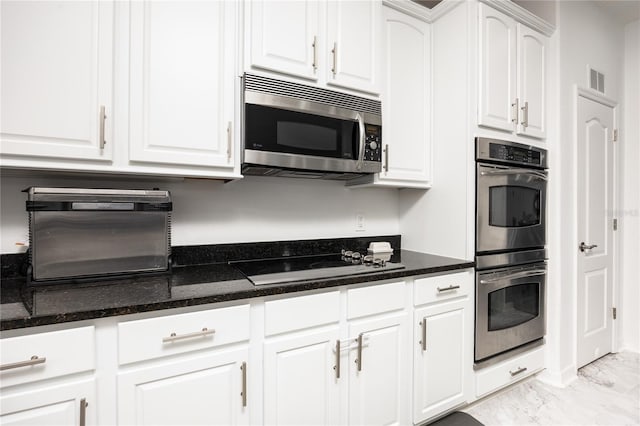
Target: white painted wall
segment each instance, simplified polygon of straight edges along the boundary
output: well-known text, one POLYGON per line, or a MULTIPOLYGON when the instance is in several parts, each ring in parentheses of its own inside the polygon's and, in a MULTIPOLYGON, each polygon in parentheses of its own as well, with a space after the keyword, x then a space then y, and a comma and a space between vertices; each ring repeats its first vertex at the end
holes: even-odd
POLYGON ((361 189, 348 189, 340 182, 295 179, 248 177, 240 181, 224 184, 218 181, 208 180, 161 181, 143 180, 134 181, 93 178, 79 180, 78 178, 10 176, 4 175, 1 180, 0 219, 0 253, 15 253, 25 249, 15 243, 28 243, 28 222, 25 210, 26 195, 20 191, 30 186, 103 187, 126 188, 157 188, 171 190, 174 208, 172 216, 172 245, 186 245, 306 239, 398 234, 398 190, 381 188, 361 189), (365 215, 365 231, 355 231, 357 212, 365 215))
POLYGON ((626 25, 625 30, 624 73, 624 96, 623 100, 624 118, 620 141, 622 165, 624 169, 624 175, 622 193, 623 202, 619 220, 620 224, 619 230, 622 236, 622 282, 620 318, 622 325, 622 348, 640 352, 640 293, 640 274, 638 270, 640 262, 640 119, 640 20, 626 25))
POLYGON ((557 44, 556 58, 558 65, 558 87, 557 96, 549 101, 557 102, 558 124, 557 136, 550 143, 550 155, 554 155, 556 167, 552 171, 555 188, 562 192, 554 199, 557 203, 551 214, 559 233, 551 238, 550 253, 557 253, 560 262, 554 262, 549 277, 548 299, 553 301, 552 309, 557 308, 549 327, 555 344, 547 350, 547 378, 556 383, 565 384, 575 378, 576 320, 576 248, 577 240, 575 219, 577 212, 575 193, 567 188, 576 188, 576 168, 574 135, 575 129, 574 108, 575 102, 574 85, 588 87, 587 72, 588 64, 606 75, 605 96, 620 100, 622 93, 624 28, 605 14, 594 3, 587 1, 557 1, 556 6, 557 31, 555 35, 557 44))

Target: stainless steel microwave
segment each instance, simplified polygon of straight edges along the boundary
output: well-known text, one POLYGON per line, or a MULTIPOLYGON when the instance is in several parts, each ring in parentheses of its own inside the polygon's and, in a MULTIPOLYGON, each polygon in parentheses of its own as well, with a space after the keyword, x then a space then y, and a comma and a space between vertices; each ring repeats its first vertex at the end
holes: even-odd
POLYGON ((245 73, 243 80, 243 150, 242 173, 248 175, 257 175, 348 180, 381 171, 381 105, 380 101, 305 85, 245 73))

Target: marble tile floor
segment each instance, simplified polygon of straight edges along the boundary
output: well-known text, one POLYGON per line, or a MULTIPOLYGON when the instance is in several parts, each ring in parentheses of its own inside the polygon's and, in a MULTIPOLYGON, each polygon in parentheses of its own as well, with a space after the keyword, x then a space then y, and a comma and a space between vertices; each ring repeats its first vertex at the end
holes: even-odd
POLYGON ((640 353, 621 352, 616 354, 610 354, 593 362, 578 371, 578 379, 565 388, 559 388, 544 383, 534 378, 528 379, 495 395, 469 406, 462 410, 472 415, 486 426, 567 425, 640 425, 640 353))

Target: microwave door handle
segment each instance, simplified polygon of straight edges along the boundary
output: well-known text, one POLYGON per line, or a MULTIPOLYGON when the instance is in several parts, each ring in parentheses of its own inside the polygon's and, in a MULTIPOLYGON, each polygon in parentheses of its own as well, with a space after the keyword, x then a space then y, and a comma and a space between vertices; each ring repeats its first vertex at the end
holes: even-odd
POLYGON ((359 133, 359 150, 358 159, 356 168, 359 172, 362 168, 364 160, 365 140, 365 127, 363 118, 360 113, 356 113, 356 120, 358 121, 359 133))
POLYGON ((540 179, 546 181, 549 179, 546 173, 538 171, 525 169, 494 169, 488 171, 484 170, 480 172, 481 177, 482 176, 509 175, 522 174, 529 175, 540 179))
POLYGON ((503 276, 494 278, 484 279, 480 280, 480 284, 488 284, 500 281, 513 279, 544 275, 547 273, 546 269, 534 269, 536 270, 523 271, 517 272, 503 276))

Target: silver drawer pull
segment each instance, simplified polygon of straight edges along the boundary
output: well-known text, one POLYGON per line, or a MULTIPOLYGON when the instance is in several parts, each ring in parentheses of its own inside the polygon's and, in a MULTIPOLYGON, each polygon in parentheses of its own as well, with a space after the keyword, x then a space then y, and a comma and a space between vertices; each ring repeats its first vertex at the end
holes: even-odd
POLYGON ((527 369, 526 367, 520 368, 519 366, 518 369, 515 371, 509 371, 509 372, 512 377, 520 374, 528 370, 527 369))
POLYGON ((195 338, 199 337, 203 337, 215 334, 215 330, 210 330, 205 327, 202 331, 191 333, 180 335, 176 335, 176 333, 171 333, 169 337, 163 337, 163 343, 168 343, 185 339, 195 338))
POLYGON ((0 365, 0 371, 30 366, 46 363, 46 357, 39 358, 36 354, 28 360, 0 365))
POLYGON ((451 285, 448 287, 443 288, 437 287, 437 290, 439 293, 446 292, 459 289, 460 287, 460 285, 451 285))

